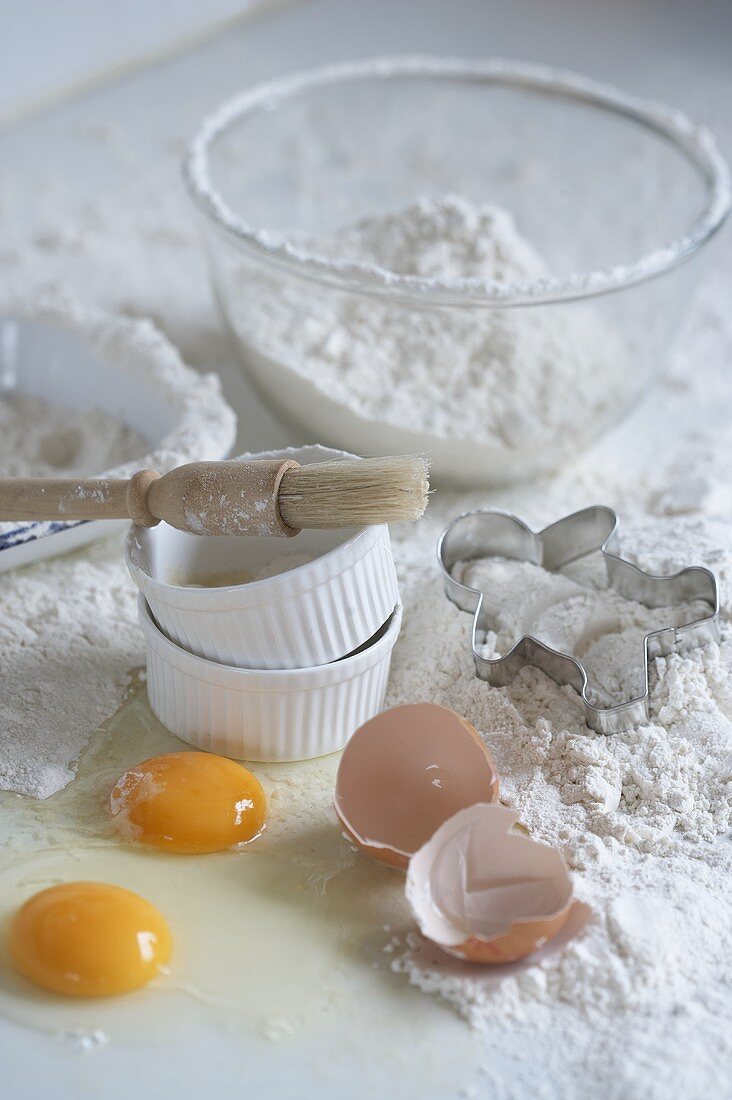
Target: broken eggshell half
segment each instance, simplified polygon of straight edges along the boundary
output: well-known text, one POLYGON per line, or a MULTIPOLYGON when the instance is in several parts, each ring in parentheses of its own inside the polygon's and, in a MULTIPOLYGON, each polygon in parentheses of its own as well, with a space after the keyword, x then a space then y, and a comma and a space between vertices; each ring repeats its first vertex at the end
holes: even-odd
POLYGON ((572 904, 572 885, 563 856, 558 850, 512 830, 517 820, 516 814, 506 806, 482 803, 461 810, 439 827, 409 862, 405 895, 422 934, 449 954, 472 961, 495 964, 511 962, 530 954, 559 932, 566 920, 572 904))
POLYGON ((384 712, 365 723, 354 733, 343 752, 337 775, 334 806, 342 826, 354 843, 372 858, 405 869, 412 855, 456 812, 474 804, 498 801, 499 778, 491 755, 473 725, 456 713, 434 703, 400 705, 384 712))

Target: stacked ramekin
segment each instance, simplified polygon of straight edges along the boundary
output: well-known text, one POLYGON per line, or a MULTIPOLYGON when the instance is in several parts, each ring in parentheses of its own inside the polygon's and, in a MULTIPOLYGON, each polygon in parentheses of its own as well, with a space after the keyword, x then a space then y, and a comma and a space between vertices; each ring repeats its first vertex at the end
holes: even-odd
MULTIPOLYGON (((342 748, 355 729, 382 709, 392 651, 400 630, 401 612, 395 566, 386 525, 339 531, 302 531, 295 539, 201 536, 183 533, 162 523, 151 529, 131 527, 126 544, 127 565, 139 591, 139 616, 146 644, 149 701, 155 715, 171 732, 200 748, 245 760, 296 760, 322 755, 342 748), (257 574, 278 558, 291 555, 294 567, 275 575, 243 583, 201 586, 204 579, 257 574)), ((242 457, 290 457, 302 463, 348 456, 319 446, 242 457)))

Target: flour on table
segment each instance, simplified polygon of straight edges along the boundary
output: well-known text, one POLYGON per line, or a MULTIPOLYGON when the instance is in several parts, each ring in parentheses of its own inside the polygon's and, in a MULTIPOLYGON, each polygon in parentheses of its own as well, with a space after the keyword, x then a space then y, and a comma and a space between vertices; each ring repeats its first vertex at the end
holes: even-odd
POLYGON ((2 610, 0 618, 0 677, 3 683, 2 718, 0 725, 0 788, 44 799, 64 786, 74 777, 74 766, 92 731, 118 707, 124 696, 130 671, 144 663, 144 648, 137 621, 135 591, 125 568, 121 537, 92 544, 87 550, 2 575, 0 583, 2 610))
MULTIPOLYGON (((504 690, 476 680, 470 654, 470 618, 445 601, 433 553, 442 525, 464 509, 491 506, 513 510, 536 529, 588 504, 606 503, 620 512, 623 554, 652 570, 699 563, 717 572, 724 607, 732 607, 732 528, 728 503, 732 474, 730 244, 708 255, 704 288, 671 357, 669 376, 627 420, 555 477, 493 491, 436 494, 424 522, 392 533, 406 615, 394 658, 388 704, 429 699, 460 709, 480 729, 496 757, 505 798, 537 837, 560 845, 568 856, 578 896, 592 909, 587 931, 560 950, 501 973, 457 965, 422 942, 416 931, 383 931, 385 944, 404 978, 451 1003, 482 1032, 483 1071, 465 1095, 496 1100, 664 1100, 677 1095, 694 1100, 730 1095, 730 928, 729 778, 732 771, 732 646, 726 614, 723 645, 655 663, 650 725, 606 739, 587 730, 577 696, 530 669, 504 690)), ((158 173, 148 171, 150 151, 131 129, 105 141, 102 155, 114 163, 120 190, 91 198, 47 180, 30 188, 9 180, 2 191, 3 259, 9 280, 29 292, 50 285, 93 297, 105 307, 154 318, 194 362, 205 368, 228 363, 229 349, 211 306, 204 263, 185 198, 170 189, 179 151, 159 152, 158 173)), ((76 555, 1 577, 0 672, 19 687, 3 704, 0 746, 4 784, 42 796, 72 779, 75 759, 97 722, 118 706, 125 689, 126 669, 142 663, 144 646, 134 619, 134 586, 125 574, 118 539, 76 555)), ((272 831, 281 814, 311 812, 294 772, 292 784, 273 802, 272 831)), ((710 121, 729 135, 726 101, 709 99, 710 121)), ((336 853, 352 857, 331 820, 336 853)), ((338 867, 335 856, 318 880, 321 890, 338 867)), ((242 410, 254 428, 261 411, 242 410)))
MULTIPOLYGON (((4 685, 0 731, 0 788, 39 798, 51 796, 73 778, 76 760, 94 729, 122 703, 130 670, 143 662, 143 647, 136 621, 134 587, 126 572, 119 538, 95 545, 89 552, 1 575, 0 582, 0 672, 4 685)), ((0 471, 7 475, 104 475, 126 477, 147 466, 163 471, 191 459, 221 458, 234 442, 236 416, 223 399, 218 378, 197 373, 183 363, 176 348, 149 321, 132 319, 71 300, 60 288, 20 292, 15 282, 12 290, 4 285, 0 310, 13 317, 32 318, 79 334, 98 357, 102 370, 107 362, 140 386, 141 401, 149 394, 169 411, 172 429, 154 446, 104 411, 72 412, 20 391, 0 400, 0 471)), ((45 536, 50 524, 7 522, 0 527, 11 545, 45 536)))
MULTIPOLYGON (((625 353, 620 337, 595 316, 570 310, 393 309, 376 298, 311 294, 302 286, 278 285, 258 278, 256 287, 248 282, 239 307, 242 332, 255 348, 306 376, 308 381, 353 412, 410 430, 511 449, 546 446, 563 453, 571 447, 577 422, 593 416, 604 419, 613 401, 612 380, 622 369, 625 353)), ((522 237, 508 211, 449 194, 437 194, 395 211, 369 216, 329 237, 306 241, 308 250, 321 256, 375 266, 388 272, 440 280, 463 279, 488 280, 504 286, 548 277, 548 267, 529 242, 522 237)))
MULTIPOLYGON (((732 855, 727 837, 732 826, 732 635, 726 621, 722 645, 657 660, 652 667, 651 719, 646 726, 614 736, 595 735, 584 723, 581 700, 571 688, 559 688, 537 670, 527 667, 508 688, 496 689, 475 678, 470 649, 471 616, 449 604, 436 577, 429 549, 407 534, 396 541, 405 609, 401 640, 395 652, 388 701, 391 705, 428 698, 468 716, 488 742, 501 778, 501 794, 536 838, 561 846, 573 872, 576 895, 593 914, 585 931, 560 949, 498 971, 450 961, 424 939, 394 943, 394 969, 407 975, 411 982, 452 1002, 479 1030, 545 1025, 561 1003, 568 1046, 577 1028, 601 1028, 608 1017, 619 1020, 629 1011, 640 1012, 650 1041, 660 1041, 654 1023, 703 1012, 699 990, 729 975, 732 946, 732 905, 728 889, 732 855)), ((558 644, 576 646, 591 623, 586 659, 599 646, 604 687, 627 691, 638 672, 637 644, 634 665, 618 631, 656 614, 631 603, 623 611, 620 598, 605 587, 598 563, 589 558, 556 575, 518 563, 487 561, 468 564, 466 579, 495 593, 502 571, 506 599, 488 643, 499 651, 529 626, 542 638, 542 622, 558 644)), ((732 528, 718 529, 712 555, 701 523, 678 524, 666 541, 663 520, 649 519, 634 523, 622 549, 643 566, 669 570, 696 563, 732 564, 732 528)), ((660 1072, 657 1091, 644 1091, 643 1096, 660 1096, 673 1082, 660 1072)), ((605 1073, 612 1075, 617 1053, 598 1054, 605 1073)))
POLYGON ((452 573, 463 583, 489 595, 487 602, 487 634, 479 640, 481 655, 489 659, 505 656, 523 634, 536 637, 555 650, 572 655, 582 661, 588 676, 587 698, 596 706, 609 707, 639 696, 645 691, 643 668, 645 635, 668 626, 678 627, 709 614, 709 607, 701 600, 672 607, 651 609, 637 602, 626 599, 609 586, 603 561, 599 552, 553 574, 532 563, 493 559, 482 559, 458 564, 452 573))

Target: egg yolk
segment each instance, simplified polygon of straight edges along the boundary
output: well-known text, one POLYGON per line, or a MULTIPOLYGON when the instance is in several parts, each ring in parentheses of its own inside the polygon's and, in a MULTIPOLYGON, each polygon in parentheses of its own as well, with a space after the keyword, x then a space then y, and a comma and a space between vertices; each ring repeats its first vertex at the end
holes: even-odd
POLYGON ((79 997, 101 997, 123 993, 142 987, 158 974, 170 957, 171 937, 165 918, 153 905, 138 895, 117 886, 99 883, 73 882, 48 888, 32 896, 16 913, 10 925, 8 948, 16 968, 30 981, 47 990, 79 997))
POLYGON ((148 759, 125 773, 117 782, 111 794, 111 810, 122 830, 131 839, 174 853, 195 854, 219 851, 250 841, 262 831, 266 814, 266 796, 257 778, 243 766, 227 758, 202 752, 178 752, 148 759))

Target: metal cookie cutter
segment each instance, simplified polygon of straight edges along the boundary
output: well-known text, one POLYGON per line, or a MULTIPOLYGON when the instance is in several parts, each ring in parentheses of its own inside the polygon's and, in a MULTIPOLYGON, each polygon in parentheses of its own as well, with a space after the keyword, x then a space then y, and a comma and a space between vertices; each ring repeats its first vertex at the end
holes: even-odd
POLYGON ((602 734, 624 731, 649 720, 649 660, 720 640, 718 585, 713 573, 702 567, 687 567, 672 575, 658 576, 646 572, 619 556, 618 518, 610 508, 595 505, 570 515, 535 533, 517 517, 501 511, 476 511, 459 516, 444 530, 437 547, 447 597, 462 610, 474 612, 472 647, 477 676, 495 686, 505 686, 528 664, 537 667, 558 684, 572 686, 580 695, 585 707, 587 725, 602 734), (457 563, 488 557, 498 557, 533 563, 555 572, 571 562, 597 551, 602 553, 610 585, 624 597, 655 609, 699 599, 707 604, 710 613, 681 626, 661 628, 645 635, 643 651, 643 694, 613 706, 599 707, 590 702, 587 693, 588 677, 580 660, 552 648, 532 636, 522 636, 505 656, 492 660, 481 655, 479 639, 485 636, 488 620, 487 595, 456 580, 451 573, 457 563))

